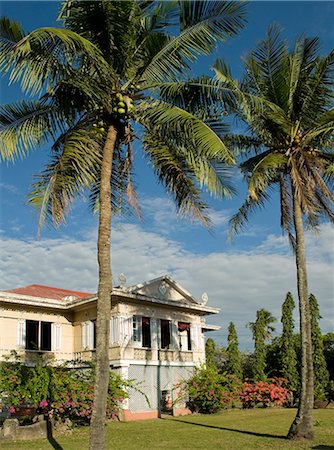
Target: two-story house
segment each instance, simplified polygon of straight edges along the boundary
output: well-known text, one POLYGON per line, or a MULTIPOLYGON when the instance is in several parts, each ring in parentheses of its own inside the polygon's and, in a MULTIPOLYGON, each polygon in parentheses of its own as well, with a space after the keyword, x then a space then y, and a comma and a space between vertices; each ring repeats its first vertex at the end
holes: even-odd
MULTIPOLYGON (((114 288, 111 295, 110 346, 109 351, 110 369, 116 371, 126 379, 136 379, 140 383, 140 388, 149 398, 149 405, 144 396, 135 390, 130 390, 130 397, 123 405, 123 418, 126 420, 158 417, 163 409, 167 399, 175 400, 174 388, 181 380, 189 377, 194 368, 205 361, 205 349, 204 332, 218 329, 220 327, 206 324, 204 316, 218 313, 219 309, 207 306, 207 295, 203 294, 201 302, 197 301, 191 294, 168 276, 164 276, 148 282, 129 287, 121 286, 114 288)), ((82 364, 88 360, 94 359, 95 345, 96 295, 37 285, 0 292, 0 359, 14 349, 28 361, 30 356, 36 352, 49 353, 59 362, 72 361, 82 364)), ((185 404, 174 403, 173 414, 177 415, 185 411, 185 404)))

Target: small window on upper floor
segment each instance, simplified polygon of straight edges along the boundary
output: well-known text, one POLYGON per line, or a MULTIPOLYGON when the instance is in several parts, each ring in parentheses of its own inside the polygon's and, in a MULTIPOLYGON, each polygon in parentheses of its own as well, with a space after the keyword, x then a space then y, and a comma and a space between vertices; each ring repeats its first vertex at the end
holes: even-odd
POLYGON ((191 343, 190 324, 188 323, 182 322, 178 322, 179 343, 181 352, 182 351, 191 350, 191 343))
POLYGON ((151 348, 151 320, 149 317, 135 316, 133 318, 133 333, 132 338, 133 342, 139 346, 147 348, 151 348))
POLYGON ((162 349, 166 349, 170 348, 171 342, 171 332, 170 327, 171 329, 171 323, 169 320, 161 319, 160 324, 160 336, 161 340, 160 341, 160 348, 162 349))

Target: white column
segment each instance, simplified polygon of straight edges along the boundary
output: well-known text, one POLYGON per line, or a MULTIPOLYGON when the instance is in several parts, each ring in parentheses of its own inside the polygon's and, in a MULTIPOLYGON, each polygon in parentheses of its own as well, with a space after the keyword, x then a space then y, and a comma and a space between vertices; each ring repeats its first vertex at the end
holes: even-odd
POLYGON ((157 349, 158 347, 158 334, 159 330, 158 327, 159 319, 151 318, 151 343, 152 349, 157 349))
POLYGON ((177 349, 179 348, 178 337, 178 329, 177 322, 173 320, 170 325, 171 339, 171 348, 173 349, 177 349))

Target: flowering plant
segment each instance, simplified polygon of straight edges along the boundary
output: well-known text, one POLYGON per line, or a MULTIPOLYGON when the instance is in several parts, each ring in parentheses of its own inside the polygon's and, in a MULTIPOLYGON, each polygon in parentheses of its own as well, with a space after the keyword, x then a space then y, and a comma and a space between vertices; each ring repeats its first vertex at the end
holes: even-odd
POLYGON ((189 399, 188 403, 188 407, 193 411, 210 414, 225 408, 231 407, 236 395, 231 388, 233 384, 232 379, 230 379, 226 376, 218 373, 217 369, 210 367, 206 368, 203 366, 195 370, 194 375, 188 380, 184 382, 183 390, 184 390, 189 399))
POLYGON ((283 406, 284 403, 290 391, 284 386, 287 380, 283 378, 269 378, 268 380, 251 383, 246 380, 240 393, 240 397, 242 402, 243 408, 251 408, 260 403, 265 407, 271 404, 276 405, 283 406))

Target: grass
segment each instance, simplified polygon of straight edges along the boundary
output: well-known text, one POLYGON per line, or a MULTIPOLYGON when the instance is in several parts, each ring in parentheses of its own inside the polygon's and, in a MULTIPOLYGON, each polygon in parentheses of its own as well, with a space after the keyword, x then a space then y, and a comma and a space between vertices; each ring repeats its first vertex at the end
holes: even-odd
MULTIPOLYGON (((295 414, 295 410, 270 409, 238 410, 225 411, 221 414, 213 415, 193 415, 180 418, 167 417, 162 419, 148 421, 128 422, 117 422, 107 425, 107 448, 124 450, 139 449, 153 450, 158 449, 200 449, 205 450, 224 449, 228 450, 247 449, 291 449, 295 450, 302 449, 334 449, 334 409, 314 410, 314 422, 315 438, 312 442, 302 441, 289 441, 285 437, 295 414)), ((29 449, 40 450, 50 449, 67 450, 86 450, 88 446, 88 428, 77 428, 70 436, 57 436, 51 443, 45 439, 37 441, 22 442, 14 441, 0 444, 0 449, 13 450, 29 449)))

